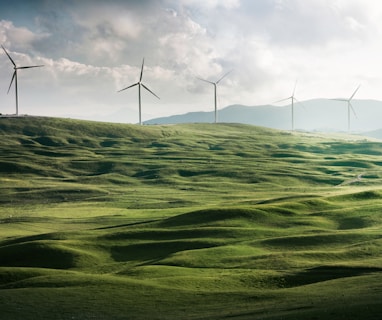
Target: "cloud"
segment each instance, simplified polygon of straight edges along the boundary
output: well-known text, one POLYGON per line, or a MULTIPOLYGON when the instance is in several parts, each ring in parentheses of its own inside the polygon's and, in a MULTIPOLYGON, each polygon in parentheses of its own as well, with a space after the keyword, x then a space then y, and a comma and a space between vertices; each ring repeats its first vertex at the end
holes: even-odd
POLYGON ((239 0, 186 0, 182 0, 182 5, 189 7, 197 7, 206 10, 214 10, 218 8, 228 9, 229 10, 234 9, 240 7, 241 1, 239 0))
POLYGON ((165 28, 169 31, 161 33, 164 34, 158 38, 159 50, 159 54, 163 60, 166 60, 168 66, 174 68, 182 73, 188 72, 186 73, 197 75, 209 75, 211 71, 216 71, 216 63, 209 63, 219 57, 207 34, 206 30, 186 16, 182 14, 177 14, 176 16, 166 17, 166 24, 165 28))
MULTIPOLYGON (((58 109, 79 113, 114 111, 129 106, 136 108, 136 92, 130 90, 116 95, 116 91, 138 80, 143 56, 145 58, 144 83, 161 97, 160 101, 144 96, 145 112, 153 114, 162 113, 170 114, 186 111, 209 110, 212 97, 211 88, 195 78, 198 77, 215 80, 231 69, 232 73, 219 84, 219 96, 221 104, 241 103, 251 105, 271 102, 290 94, 296 79, 300 79, 297 90, 301 99, 345 94, 361 81, 378 88, 381 84, 378 68, 382 47, 375 39, 382 35, 382 6, 372 0, 268 0, 246 1, 233 0, 221 1, 213 0, 107 1, 51 1, 36 0, 34 9, 21 14, 7 9, 9 19, 0 21, 0 42, 6 45, 20 63, 30 61, 47 65, 29 85, 29 72, 22 73, 26 85, 38 92, 50 89, 43 99, 31 91, 31 104, 43 105, 46 100, 50 111, 58 109)), ((0 59, 1 66, 12 71, 4 54, 0 59)), ((1 87, 7 88, 9 78, 0 78, 1 87)), ((377 91, 362 87, 364 93, 378 95, 377 91)))
POLYGON ((49 37, 49 33, 34 33, 28 29, 24 27, 17 27, 10 21, 4 20, 0 20, 0 41, 4 46, 19 50, 31 50, 36 43, 45 39, 49 37))

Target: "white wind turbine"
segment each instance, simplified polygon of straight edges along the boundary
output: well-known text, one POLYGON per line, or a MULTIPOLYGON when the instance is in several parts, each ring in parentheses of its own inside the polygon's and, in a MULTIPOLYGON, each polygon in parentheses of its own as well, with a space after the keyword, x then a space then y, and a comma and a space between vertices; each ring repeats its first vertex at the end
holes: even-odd
POLYGON ((141 86, 151 93, 152 94, 159 99, 160 99, 158 96, 142 83, 143 72, 144 64, 144 57, 143 60, 141 70, 140 77, 138 82, 127 87, 118 91, 119 92, 120 92, 135 86, 138 86, 139 102, 139 124, 142 125, 141 108, 141 86))
POLYGON ((358 86, 351 96, 347 99, 342 98, 338 99, 330 99, 333 100, 347 102, 348 110, 348 133, 350 130, 350 109, 356 117, 358 117, 357 116, 353 107, 351 103, 351 101, 357 92, 361 85, 358 85, 358 86))
POLYGON ((292 131, 294 131, 294 101, 299 102, 295 96, 295 92, 297 84, 297 80, 295 83, 295 85, 291 96, 284 99, 279 100, 274 103, 276 103, 286 101, 290 99, 291 101, 291 117, 292 127, 292 131))
POLYGON ((22 69, 26 69, 39 67, 43 67, 43 65, 39 65, 27 66, 17 67, 17 66, 14 61, 4 47, 1 44, 1 46, 8 57, 12 63, 14 67, 14 72, 7 92, 8 94, 12 85, 13 81, 15 81, 15 88, 16 106, 16 115, 18 115, 18 87, 17 70, 22 69))
POLYGON ((229 74, 229 73, 233 71, 231 69, 230 71, 223 75, 220 79, 215 82, 214 82, 200 78, 197 78, 200 80, 211 84, 214 85, 214 122, 217 123, 217 86, 219 82, 229 74))

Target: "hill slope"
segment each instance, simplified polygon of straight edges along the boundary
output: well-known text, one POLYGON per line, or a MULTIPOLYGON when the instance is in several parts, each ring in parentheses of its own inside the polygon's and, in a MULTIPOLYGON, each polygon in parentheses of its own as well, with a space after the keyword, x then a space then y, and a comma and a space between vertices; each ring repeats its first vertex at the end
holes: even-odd
MULTIPOLYGON (((232 185, 240 186, 242 193, 238 198, 242 201, 256 193, 257 200, 267 196, 269 190, 284 193, 286 184, 291 193, 314 187, 329 188, 356 178, 361 174, 363 178, 360 184, 380 183, 379 173, 381 149, 380 144, 375 142, 348 142, 340 140, 326 140, 314 135, 294 134, 250 126, 229 124, 210 125, 204 124, 142 127, 131 125, 107 124, 69 120, 42 118, 10 118, 1 120, 0 132, 4 137, 1 142, 2 154, 0 166, 3 182, 13 181, 8 191, 7 183, 3 183, 3 195, 0 200, 4 204, 11 201, 32 202, 42 197, 44 201, 72 201, 82 199, 124 201, 128 207, 136 207, 141 191, 150 194, 153 207, 174 203, 179 205, 193 201, 203 206, 222 201, 223 194, 231 190, 232 185), (219 183, 221 196, 210 198, 207 192, 215 183, 219 183), (17 190, 17 184, 26 184, 25 175, 30 183, 30 187, 17 190), (168 190, 166 198, 161 190, 168 190), (184 197, 184 192, 195 197, 184 197), (50 181, 47 188, 46 180, 50 181)), ((150 206, 144 198, 143 206, 150 206)))
POLYGON ((380 229, 382 225, 381 156, 382 144, 350 136, 333 137, 285 132, 246 125, 224 124, 203 124, 164 126, 137 126, 43 118, 0 118, 0 297, 1 317, 15 319, 202 319, 234 318, 239 319, 306 319, 313 318, 338 319, 379 319, 381 310, 382 251, 380 229))

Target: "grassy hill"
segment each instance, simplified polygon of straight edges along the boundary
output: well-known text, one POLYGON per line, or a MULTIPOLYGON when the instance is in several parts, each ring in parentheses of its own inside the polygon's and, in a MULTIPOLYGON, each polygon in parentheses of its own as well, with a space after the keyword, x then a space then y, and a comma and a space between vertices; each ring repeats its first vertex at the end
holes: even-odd
POLYGON ((139 126, 58 119, 28 118, 0 118, 0 319, 340 319, 379 319, 381 311, 382 285, 382 187, 382 144, 352 136, 332 137, 279 131, 246 125, 224 124, 199 124, 164 126, 139 126))

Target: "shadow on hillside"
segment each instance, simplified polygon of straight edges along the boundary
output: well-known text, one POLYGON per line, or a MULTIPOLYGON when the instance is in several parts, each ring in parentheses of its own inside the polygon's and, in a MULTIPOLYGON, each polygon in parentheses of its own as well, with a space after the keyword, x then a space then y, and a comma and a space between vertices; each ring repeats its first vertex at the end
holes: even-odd
POLYGON ((114 260, 118 262, 135 261, 157 261, 167 257, 172 254, 182 251, 208 248, 216 246, 218 244, 211 242, 194 240, 196 241, 176 241, 156 242, 152 242, 139 244, 135 244, 123 246, 115 246, 111 248, 111 253, 114 260))
POLYGON ((320 267, 311 268, 301 272, 291 275, 284 277, 282 281, 281 286, 289 288, 290 287, 294 287, 306 285, 326 281, 333 280, 348 277, 353 277, 378 272, 382 272, 382 268, 368 267, 359 267, 337 266, 318 266, 320 267))

